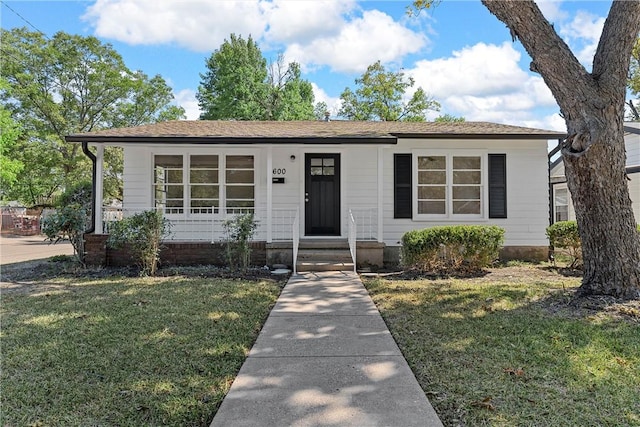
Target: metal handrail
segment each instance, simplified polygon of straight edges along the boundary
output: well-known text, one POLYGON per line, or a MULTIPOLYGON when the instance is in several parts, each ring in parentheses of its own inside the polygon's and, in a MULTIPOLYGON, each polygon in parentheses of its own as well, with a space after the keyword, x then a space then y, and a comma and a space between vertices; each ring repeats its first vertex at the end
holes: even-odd
POLYGON ((368 240, 373 241, 378 238, 378 221, 379 221, 377 208, 367 206, 357 207, 351 206, 349 209, 356 222, 356 234, 358 240, 368 240))
POLYGON ((349 209, 348 226, 348 239, 349 247, 353 263, 354 268, 354 272, 356 272, 356 258, 357 236, 357 228, 353 213, 351 209, 349 209))
POLYGON ((297 276, 297 260, 299 245, 300 236, 299 223, 299 209, 296 209, 295 217, 293 223, 292 228, 292 232, 293 246, 292 244, 293 252, 292 256, 293 264, 293 274, 297 276))

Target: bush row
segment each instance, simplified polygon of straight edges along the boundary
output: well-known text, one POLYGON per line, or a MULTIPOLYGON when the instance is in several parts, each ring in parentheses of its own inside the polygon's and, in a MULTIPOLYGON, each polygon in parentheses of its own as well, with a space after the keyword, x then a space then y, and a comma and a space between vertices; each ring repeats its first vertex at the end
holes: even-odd
POLYGON ((405 267, 425 271, 477 271, 489 265, 498 258, 500 249, 504 241, 504 229, 496 226, 482 226, 461 225, 457 226, 443 226, 411 231, 404 234, 402 238, 402 262, 405 267))

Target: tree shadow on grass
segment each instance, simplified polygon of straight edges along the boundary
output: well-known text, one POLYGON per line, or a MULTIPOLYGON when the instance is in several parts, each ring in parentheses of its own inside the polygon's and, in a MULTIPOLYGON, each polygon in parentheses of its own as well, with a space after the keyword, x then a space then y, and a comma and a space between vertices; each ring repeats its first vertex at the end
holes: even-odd
POLYGON ((636 387, 640 380, 640 345, 639 322, 634 305, 613 301, 583 301, 581 306, 571 306, 573 287, 564 290, 556 283, 549 285, 550 291, 545 292, 540 281, 532 287, 517 281, 511 284, 504 278, 495 283, 418 281, 395 281, 367 280, 366 284, 393 335, 419 381, 445 425, 527 424, 534 420, 543 420, 548 425, 633 425, 640 422, 640 390, 636 387))
POLYGON ((45 424, 170 425, 207 426, 245 358, 280 291, 275 283, 177 277, 165 278, 139 278, 122 277, 105 279, 84 278, 66 286, 74 291, 3 295, 3 407, 2 424, 13 425, 41 422, 45 424))

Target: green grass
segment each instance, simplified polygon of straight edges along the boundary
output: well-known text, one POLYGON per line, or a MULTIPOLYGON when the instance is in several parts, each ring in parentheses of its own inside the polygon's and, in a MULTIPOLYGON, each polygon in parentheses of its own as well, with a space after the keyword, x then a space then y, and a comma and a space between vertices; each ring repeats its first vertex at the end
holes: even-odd
POLYGON ((64 426, 116 425, 121 426, 169 425, 178 426, 208 426, 253 343, 280 291, 280 285, 269 281, 255 282, 236 280, 172 277, 166 278, 52 279, 42 291, 26 293, 3 293, 1 311, 2 327, 1 331, 2 353, 0 426, 24 426, 31 425, 64 426))
POLYGON ((366 285, 418 380, 445 425, 538 426, 640 426, 640 317, 619 316, 610 311, 573 311, 567 306, 568 290, 579 285, 579 279, 561 277, 541 278, 531 266, 531 278, 525 273, 511 276, 498 273, 475 279, 397 281, 380 279, 366 280, 366 285))

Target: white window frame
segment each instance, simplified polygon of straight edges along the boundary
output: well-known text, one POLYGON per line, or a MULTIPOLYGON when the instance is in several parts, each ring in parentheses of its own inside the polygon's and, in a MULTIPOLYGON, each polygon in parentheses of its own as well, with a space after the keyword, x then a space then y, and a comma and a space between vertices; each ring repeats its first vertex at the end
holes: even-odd
POLYGON ((420 221, 454 221, 458 222, 469 221, 480 221, 487 220, 488 216, 488 150, 463 150, 453 149, 449 150, 439 149, 420 149, 418 150, 412 150, 412 175, 413 183, 412 187, 413 213, 413 220, 420 221), (426 156, 445 157, 446 161, 446 197, 445 214, 419 214, 418 211, 419 206, 418 199, 419 176, 418 171, 418 158, 426 156), (480 192, 481 197, 479 214, 453 214, 453 157, 479 157, 481 162, 480 169, 481 173, 480 192))
POLYGON ((554 222, 565 221, 569 220, 569 208, 570 196, 569 192, 568 187, 564 186, 556 186, 554 189, 554 222), (565 191, 565 204, 558 204, 558 191, 565 191), (558 207, 564 207, 565 209, 566 219, 558 219, 558 207))
POLYGON ((184 155, 183 160, 188 167, 185 168, 185 177, 183 178, 185 185, 185 211, 187 216, 196 217, 209 216, 211 213, 202 212, 193 214, 192 209, 207 209, 204 207, 193 208, 191 205, 192 198, 191 197, 191 185, 197 185, 218 186, 218 207, 211 206, 213 209, 213 214, 219 213, 222 207, 222 202, 223 202, 221 185, 220 181, 222 168, 221 161, 222 155, 218 153, 188 153, 184 155), (218 182, 214 184, 212 183, 205 184, 199 183, 191 183, 191 156, 217 156, 218 160, 218 166, 217 170, 218 174, 218 182))
POLYGON ((218 173, 219 199, 219 206, 214 210, 215 214, 225 213, 227 209, 226 202, 226 164, 227 156, 253 156, 253 183, 243 185, 253 185, 254 189, 253 208, 246 209, 256 209, 258 201, 258 196, 257 192, 258 186, 256 181, 259 174, 258 166, 259 158, 258 153, 247 150, 221 150, 201 151, 196 151, 183 152, 167 151, 159 151, 151 153, 151 202, 152 206, 156 206, 155 192, 155 156, 182 156, 183 178, 182 182, 183 188, 183 213, 167 213, 165 208, 164 213, 167 217, 176 219, 190 217, 205 217, 211 215, 207 213, 191 213, 191 195, 190 188, 191 184, 190 180, 191 160, 191 155, 214 155, 218 156, 218 173))
MULTIPOLYGON (((182 156, 182 181, 180 184, 170 183, 160 183, 162 185, 176 186, 181 185, 183 190, 182 201, 182 207, 167 207, 165 199, 165 205, 162 205, 163 213, 168 216, 181 217, 187 212, 186 202, 187 202, 186 196, 184 192, 185 186, 185 160, 184 155, 173 153, 154 153, 152 156, 152 164, 151 171, 152 169, 151 184, 152 205, 155 209, 161 206, 157 206, 156 193, 158 185, 156 181, 156 165, 155 160, 156 156, 182 156), (171 212, 171 210, 182 210, 182 213, 171 212)), ((169 168, 169 170, 177 170, 177 168, 169 168)))

